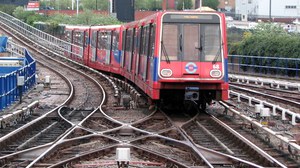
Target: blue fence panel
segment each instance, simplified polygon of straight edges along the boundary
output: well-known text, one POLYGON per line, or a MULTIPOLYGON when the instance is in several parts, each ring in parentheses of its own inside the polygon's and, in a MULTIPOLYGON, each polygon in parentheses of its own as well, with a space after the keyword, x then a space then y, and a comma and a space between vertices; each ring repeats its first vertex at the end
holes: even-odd
POLYGON ((8 37, 2 36, 0 38, 0 52, 4 52, 6 51, 5 47, 6 48, 7 39, 9 38, 6 38, 8 37))
POLYGON ((10 105, 17 100, 20 99, 20 94, 19 89, 17 85, 17 80, 18 76, 24 76, 24 84, 21 89, 22 89, 22 94, 24 94, 25 93, 35 85, 36 81, 35 77, 36 73, 36 62, 31 56, 29 52, 25 49, 25 52, 24 57, 26 58, 25 65, 16 70, 9 73, 0 77, 0 110, 2 110, 10 105))
POLYGON ((228 55, 229 59, 228 65, 229 69, 229 73, 247 74, 251 74, 255 73, 255 75, 268 76, 270 75, 275 76, 294 78, 299 78, 300 73, 299 72, 300 59, 298 58, 293 58, 271 57, 254 56, 234 55, 228 55))

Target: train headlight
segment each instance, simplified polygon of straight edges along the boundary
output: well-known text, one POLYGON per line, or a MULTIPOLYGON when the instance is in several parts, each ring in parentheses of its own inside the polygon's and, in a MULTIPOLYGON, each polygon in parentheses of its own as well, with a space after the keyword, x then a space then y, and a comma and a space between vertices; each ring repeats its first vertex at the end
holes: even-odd
POLYGON ((162 69, 161 71, 161 75, 164 77, 171 77, 172 75, 172 70, 170 69, 162 69))
POLYGON ((211 70, 210 72, 210 76, 214 78, 222 77, 220 76, 222 75, 220 70, 211 70))

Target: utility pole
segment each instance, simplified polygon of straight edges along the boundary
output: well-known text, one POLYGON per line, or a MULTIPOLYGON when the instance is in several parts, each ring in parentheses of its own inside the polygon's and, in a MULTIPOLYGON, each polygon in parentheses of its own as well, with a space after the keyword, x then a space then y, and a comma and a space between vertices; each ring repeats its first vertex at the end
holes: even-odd
POLYGON ((201 10, 202 4, 202 0, 195 0, 195 9, 196 9, 200 8, 201 10))
POLYGON ((113 6, 114 0, 109 0, 109 14, 112 14, 113 12, 113 6))
MULTIPOLYGON (((163 11, 167 10, 167 0, 162 0, 162 9, 163 11)), ((157 2, 156 0, 155 3, 157 2)))
POLYGON ((72 0, 71 4, 72 2, 72 10, 74 10, 74 0, 72 0))
POLYGON ((78 1, 80 0, 77 0, 76 6, 77 8, 77 17, 79 12, 79 6, 78 8, 79 2, 78 1))
POLYGON ((97 0, 96 1, 96 11, 97 9, 97 0))
POLYGON ((271 7, 272 3, 270 2, 273 0, 269 0, 269 18, 270 22, 272 22, 271 13, 271 7))

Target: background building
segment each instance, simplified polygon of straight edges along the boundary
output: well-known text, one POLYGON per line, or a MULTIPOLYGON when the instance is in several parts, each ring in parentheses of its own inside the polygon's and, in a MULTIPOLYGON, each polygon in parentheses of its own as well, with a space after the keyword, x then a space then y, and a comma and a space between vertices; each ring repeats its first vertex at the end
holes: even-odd
POLYGON ((280 0, 236 0, 236 14, 240 14, 241 20, 248 21, 246 20, 264 19, 268 19, 272 21, 276 20, 277 19, 292 19, 299 18, 300 16, 300 0, 290 0, 286 1, 280 0))
POLYGON ((219 3, 218 10, 224 12, 230 13, 235 11, 235 1, 237 0, 219 0, 219 3))
POLYGON ((0 4, 10 4, 23 6, 21 5, 27 5, 29 1, 30 0, 0 0, 0 4))

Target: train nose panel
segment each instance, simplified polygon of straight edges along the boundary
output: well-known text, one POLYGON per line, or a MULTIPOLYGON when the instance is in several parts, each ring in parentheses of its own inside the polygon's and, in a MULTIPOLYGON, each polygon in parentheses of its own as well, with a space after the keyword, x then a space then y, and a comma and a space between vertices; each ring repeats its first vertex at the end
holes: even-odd
POLYGON ((187 76, 195 76, 195 75, 199 76, 199 67, 196 63, 192 62, 183 62, 182 65, 182 77, 187 76))

